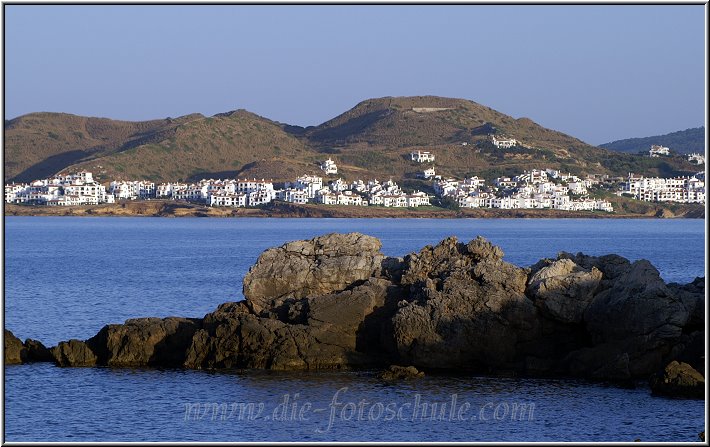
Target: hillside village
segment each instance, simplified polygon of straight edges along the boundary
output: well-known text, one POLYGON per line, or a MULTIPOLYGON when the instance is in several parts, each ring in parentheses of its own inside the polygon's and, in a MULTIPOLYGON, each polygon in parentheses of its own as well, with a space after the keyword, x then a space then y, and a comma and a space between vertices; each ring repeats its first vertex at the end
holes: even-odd
MULTIPOLYGON (((614 179, 604 175, 588 175, 585 179, 550 168, 525 170, 517 175, 497 177, 490 182, 476 176, 460 179, 437 175, 435 165, 436 155, 429 151, 416 150, 410 153, 411 162, 425 165, 417 176, 430 182, 431 195, 419 190, 405 191, 394 180, 381 181, 377 179, 347 181, 342 178, 331 178, 339 173, 337 165, 330 157, 320 163, 321 175, 305 174, 275 187, 274 181, 263 179, 208 179, 190 183, 178 182, 156 183, 143 180, 115 180, 105 185, 95 181, 91 172, 85 171, 42 179, 27 183, 5 184, 5 203, 52 206, 95 205, 123 200, 167 199, 197 203, 220 207, 257 207, 275 201, 299 204, 313 203, 327 205, 360 206, 376 206, 402 208, 413 208, 432 205, 433 198, 440 206, 468 208, 531 209, 550 209, 568 211, 594 211, 613 212, 613 205, 607 200, 590 197, 589 189, 618 183, 617 195, 653 202, 705 203, 704 171, 691 176, 669 178, 645 177, 629 173, 626 179, 614 179)), ((515 139, 489 135, 493 145, 500 149, 526 145, 515 139)), ((649 151, 650 158, 669 155, 668 147, 653 145, 649 151)), ((698 154, 689 154, 688 159, 704 165, 704 157, 698 154)))

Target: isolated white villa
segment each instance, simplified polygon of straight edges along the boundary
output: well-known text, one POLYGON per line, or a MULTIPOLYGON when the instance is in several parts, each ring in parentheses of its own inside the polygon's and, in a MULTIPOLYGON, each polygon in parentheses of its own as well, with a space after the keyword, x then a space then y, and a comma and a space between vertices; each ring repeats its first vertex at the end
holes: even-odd
POLYGON ((411 155, 411 160, 414 161, 421 163, 426 162, 434 162, 435 158, 434 154, 431 153, 427 151, 417 151, 415 152, 411 152, 410 157, 411 155))
POLYGON ((510 148, 519 143, 516 139, 499 139, 494 135, 492 135, 492 141, 494 145, 498 148, 510 148))
POLYGON ((329 158, 321 164, 320 168, 324 171, 326 175, 335 174, 339 173, 338 172, 337 166, 335 162, 329 158))
POLYGON ((705 160, 704 155, 697 153, 693 153, 688 155, 688 161, 696 164, 701 165, 705 163, 705 160))
POLYGON ((669 148, 667 147, 662 146, 658 145, 652 145, 649 151, 649 156, 652 157, 658 157, 661 155, 669 155, 669 148))

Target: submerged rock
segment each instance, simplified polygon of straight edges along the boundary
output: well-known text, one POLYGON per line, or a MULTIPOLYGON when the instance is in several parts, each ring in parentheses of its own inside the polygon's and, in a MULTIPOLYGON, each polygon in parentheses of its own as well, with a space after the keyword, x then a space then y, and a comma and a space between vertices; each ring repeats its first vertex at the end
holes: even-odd
POLYGON ((418 369, 413 366, 407 366, 407 367, 395 365, 390 365, 388 369, 378 374, 378 378, 385 380, 403 380, 419 378, 424 377, 424 373, 419 371, 418 369))

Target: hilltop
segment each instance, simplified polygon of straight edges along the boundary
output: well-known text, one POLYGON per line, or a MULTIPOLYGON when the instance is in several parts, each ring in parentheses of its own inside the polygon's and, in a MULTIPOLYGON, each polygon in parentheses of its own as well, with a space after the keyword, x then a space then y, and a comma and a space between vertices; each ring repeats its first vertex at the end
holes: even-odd
POLYGON ((27 181, 65 171, 84 169, 91 170, 100 181, 115 179, 145 179, 153 181, 189 181, 202 178, 253 177, 287 181, 305 173, 319 173, 318 162, 330 157, 337 161, 340 178, 393 178, 406 186, 424 188, 427 184, 416 179, 417 172, 430 165, 411 162, 409 152, 419 150, 431 151, 436 157, 435 167, 438 174, 459 177, 476 175, 488 178, 519 173, 526 169, 547 167, 577 174, 591 173, 625 175, 629 172, 662 176, 692 173, 698 170, 681 158, 651 159, 595 147, 569 135, 540 126, 528 118, 514 118, 470 100, 429 96, 375 98, 364 101, 342 114, 322 124, 305 128, 276 122, 244 110, 237 110, 208 117, 199 114, 141 122, 131 122, 54 113, 33 113, 5 122, 5 181, 27 181), (490 134, 517 139, 521 143, 509 149, 498 149, 490 141, 490 134))
POLYGON ((139 122, 122 121, 105 118, 86 117, 63 113, 40 112, 28 114, 5 122, 4 133, 5 179, 27 181, 52 175, 64 168, 80 160, 89 159, 97 159, 108 155, 169 137, 178 126, 195 119, 204 118, 198 114, 189 115, 174 120, 170 118, 139 122))
POLYGON ((639 152, 647 153, 651 145, 659 145, 668 147, 674 152, 682 154, 701 153, 705 153, 705 128, 703 126, 656 136, 625 139, 599 145, 601 147, 620 152, 635 154, 639 152))

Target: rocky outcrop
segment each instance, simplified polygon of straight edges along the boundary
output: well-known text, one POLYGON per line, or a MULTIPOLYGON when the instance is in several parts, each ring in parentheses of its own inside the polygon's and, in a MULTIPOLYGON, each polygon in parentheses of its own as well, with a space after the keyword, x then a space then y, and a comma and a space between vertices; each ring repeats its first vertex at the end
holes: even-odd
POLYGON ((249 306, 255 313, 278 308, 286 300, 291 298, 296 299, 327 294, 340 291, 352 285, 365 280, 372 276, 380 269, 384 256, 380 251, 381 244, 379 240, 373 237, 357 233, 341 234, 333 233, 305 241, 290 242, 279 247, 266 250, 260 257, 244 278, 243 293, 249 306))
POLYGON ((173 317, 132 319, 121 325, 107 325, 90 340, 62 342, 50 351, 56 364, 71 366, 161 366, 195 368, 261 368, 287 370, 337 369, 371 367, 381 368, 394 363, 427 369, 462 370, 542 376, 569 376, 618 381, 648 377, 675 359, 684 362, 704 375, 704 277, 686 285, 665 284, 656 269, 645 260, 633 262, 616 255, 594 256, 564 253, 524 269, 504 261, 502 249, 479 237, 465 244, 452 237, 401 258, 387 258, 381 253, 379 240, 358 233, 325 235, 308 241, 296 241, 264 252, 243 280, 244 301, 223 304, 200 320, 173 317))
POLYGON ((26 339, 24 343, 24 347, 26 352, 26 362, 41 362, 52 361, 53 357, 50 350, 46 347, 40 342, 36 340, 30 339, 26 339))
POLYGON ((73 366, 78 367, 97 366, 97 356, 87 343, 83 341, 75 339, 72 340, 60 342, 56 347, 52 348, 51 353, 56 363, 60 366, 73 366))
POLYGON ((413 366, 406 367, 395 365, 390 365, 388 369, 378 374, 378 378, 388 381, 397 380, 403 380, 414 379, 424 377, 424 373, 419 371, 418 369, 413 366))
POLYGON ((682 362, 672 361, 662 370, 652 376, 650 380, 650 385, 653 393, 657 395, 676 397, 681 397, 703 399, 705 394, 704 377, 690 365, 682 362))
POLYGON ((536 305, 549 317, 563 323, 580 323, 583 319, 584 313, 593 298, 595 293, 599 287, 603 276, 602 272, 593 265, 590 270, 580 266, 570 259, 563 258, 553 262, 546 262, 542 265, 538 265, 539 269, 534 272, 528 280, 527 293, 534 300, 536 305))
POLYGON ((10 330, 4 329, 4 364, 19 364, 23 363, 23 353, 24 347, 20 339, 18 339, 10 330))
POLYGON ((193 368, 225 368, 316 369, 337 369, 368 365, 376 362, 379 353, 373 351, 379 346, 386 307, 391 307, 398 298, 398 288, 384 278, 371 278, 364 283, 351 289, 332 294, 307 298, 282 304, 284 319, 264 317, 251 313, 248 304, 230 303, 220 306, 216 312, 207 315, 203 321, 203 327, 194 336, 185 361, 185 366, 193 368))
POLYGON ((467 244, 458 242, 456 238, 449 238, 434 247, 429 246, 405 258, 402 285, 409 288, 409 298, 401 302, 391 322, 395 353, 402 363, 431 368, 460 368, 471 369, 512 367, 516 356, 516 345, 532 336, 539 327, 533 303, 525 295, 526 271, 502 261, 503 251, 479 237, 467 244))
POLYGON ((184 360, 186 351, 196 330, 201 324, 200 320, 172 317, 162 319, 156 318, 143 318, 127 320, 124 324, 115 324, 104 326, 96 335, 85 342, 77 340, 62 342, 52 349, 52 354, 56 363, 62 366, 93 366, 98 365, 120 367, 143 366, 181 366, 184 360))
POLYGON ((24 343, 10 331, 6 329, 4 331, 4 358, 5 364, 16 364, 38 362, 52 361, 53 358, 49 350, 40 342, 35 340, 27 339, 24 343))

